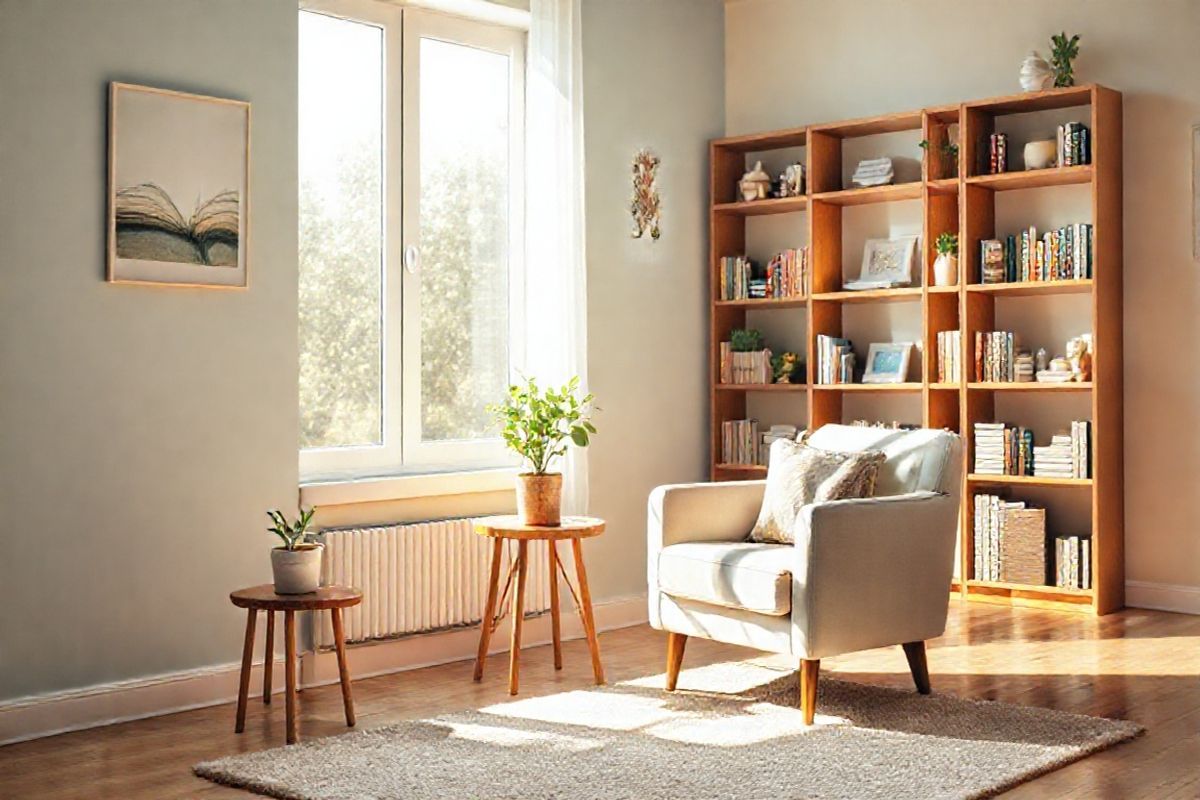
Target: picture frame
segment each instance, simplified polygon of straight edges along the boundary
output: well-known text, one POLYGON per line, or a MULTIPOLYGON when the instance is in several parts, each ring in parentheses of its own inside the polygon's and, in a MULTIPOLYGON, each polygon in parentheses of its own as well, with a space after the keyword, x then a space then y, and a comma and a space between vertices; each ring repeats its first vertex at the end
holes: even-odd
POLYGON ((251 114, 249 102, 112 81, 109 88, 108 138, 109 142, 106 280, 111 283, 230 289, 248 288, 250 148, 251 114))
POLYGON ((871 343, 869 347, 863 381, 868 384, 899 383, 906 383, 914 343, 908 342, 898 343, 871 343))
POLYGON ((846 284, 845 288, 851 290, 887 288, 912 285, 916 261, 916 255, 919 236, 913 235, 886 239, 868 239, 864 244, 863 259, 859 278, 846 284))

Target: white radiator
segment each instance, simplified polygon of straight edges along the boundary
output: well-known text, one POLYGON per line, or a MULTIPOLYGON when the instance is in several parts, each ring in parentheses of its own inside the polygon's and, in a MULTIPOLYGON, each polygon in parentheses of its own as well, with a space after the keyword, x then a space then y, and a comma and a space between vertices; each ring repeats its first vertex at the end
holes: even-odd
MULTIPOLYGON (((350 643, 479 624, 486 599, 492 540, 474 533, 471 519, 455 519, 408 524, 326 531, 320 536, 325 544, 322 583, 354 586, 364 591, 361 605, 343 611, 345 634, 350 643)), ((548 554, 544 542, 530 542, 525 605, 525 615, 544 612, 550 607, 548 554)), ((319 614, 315 634, 317 647, 330 648, 334 643, 328 614, 319 614)), ((506 541, 501 576, 501 587, 518 544, 506 541)))

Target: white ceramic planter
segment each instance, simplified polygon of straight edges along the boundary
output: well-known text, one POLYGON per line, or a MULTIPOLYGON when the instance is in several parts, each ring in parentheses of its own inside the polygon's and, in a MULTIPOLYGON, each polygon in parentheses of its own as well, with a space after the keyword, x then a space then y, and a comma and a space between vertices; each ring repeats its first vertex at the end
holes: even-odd
POLYGON ((316 591, 320 585, 323 544, 305 544, 292 551, 279 547, 271 550, 271 558, 276 594, 304 594, 316 591))
POLYGON ((934 283, 938 287, 958 285, 958 260, 956 255, 948 254, 939 254, 933 263, 934 283))
POLYGON ((1056 165, 1057 153, 1057 144, 1055 140, 1028 141, 1024 149, 1024 160, 1026 170, 1045 169, 1056 165))

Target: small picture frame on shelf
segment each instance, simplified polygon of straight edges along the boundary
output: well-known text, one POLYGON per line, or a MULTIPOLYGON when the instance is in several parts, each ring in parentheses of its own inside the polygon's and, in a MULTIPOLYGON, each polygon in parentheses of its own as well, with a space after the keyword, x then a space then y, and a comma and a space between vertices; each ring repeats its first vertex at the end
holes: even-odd
POLYGON ((869 348, 863 382, 867 384, 904 383, 907 378, 913 344, 909 342, 899 343, 871 343, 869 348))
POLYGON ((847 282, 844 287, 847 290, 863 290, 905 287, 912 285, 919 236, 904 236, 892 239, 870 239, 865 242, 861 272, 858 279, 847 282))

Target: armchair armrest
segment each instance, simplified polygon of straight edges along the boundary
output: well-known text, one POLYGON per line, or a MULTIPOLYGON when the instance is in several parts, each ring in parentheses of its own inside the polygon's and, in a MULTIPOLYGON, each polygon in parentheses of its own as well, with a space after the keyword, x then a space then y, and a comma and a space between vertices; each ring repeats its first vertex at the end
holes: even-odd
POLYGON ((908 494, 814 504, 803 509, 795 528, 795 561, 792 608, 794 650, 804 658, 814 659, 886 645, 927 640, 943 633, 947 614, 958 523, 958 497, 931 492, 917 492, 908 494))

